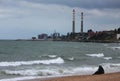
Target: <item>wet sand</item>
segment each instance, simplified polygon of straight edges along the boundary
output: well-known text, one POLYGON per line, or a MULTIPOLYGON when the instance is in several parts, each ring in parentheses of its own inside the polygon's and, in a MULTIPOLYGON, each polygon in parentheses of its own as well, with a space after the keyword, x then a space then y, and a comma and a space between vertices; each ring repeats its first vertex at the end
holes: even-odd
POLYGON ((60 77, 52 78, 40 79, 26 80, 23 81, 120 81, 120 72, 117 73, 111 73, 107 74, 95 75, 86 75, 78 76, 74 76, 60 77))

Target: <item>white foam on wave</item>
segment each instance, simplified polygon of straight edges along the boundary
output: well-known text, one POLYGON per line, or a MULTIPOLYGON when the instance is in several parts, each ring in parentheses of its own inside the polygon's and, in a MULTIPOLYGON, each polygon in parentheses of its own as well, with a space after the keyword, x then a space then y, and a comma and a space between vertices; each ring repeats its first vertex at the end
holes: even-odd
POLYGON ((85 54, 88 56, 95 57, 102 58, 106 60, 112 60, 112 57, 104 57, 104 54, 103 53, 99 53, 97 54, 85 54))
POLYGON ((113 67, 120 67, 120 63, 115 64, 111 63, 110 66, 113 67))
POLYGON ((36 77, 30 76, 28 77, 23 77, 15 78, 5 79, 1 79, 0 81, 17 81, 28 80, 40 78, 41 77, 36 77))
POLYGON ((111 73, 116 72, 120 72, 120 63, 102 63, 101 65, 104 67, 105 73, 111 73))
MULTIPOLYGON (((65 76, 72 75, 90 75, 94 73, 98 68, 98 66, 84 66, 82 67, 75 67, 61 68, 60 67, 52 68, 47 69, 47 68, 41 70, 39 69, 34 69, 36 68, 27 70, 22 70, 14 71, 8 70, 4 71, 7 73, 5 74, 12 75, 21 75, 24 77, 14 78, 8 79, 4 79, 0 80, 1 81, 13 81, 26 80, 40 78, 55 77, 65 76)), ((104 63, 100 65, 104 66, 103 67, 105 71, 105 73, 118 72, 120 72, 120 63, 115 63, 117 64, 111 63, 104 63)))
MULTIPOLYGON (((71 75, 90 75, 94 73, 98 68, 98 66, 83 66, 81 67, 66 67, 68 68, 62 67, 64 68, 60 67, 62 68, 59 67, 53 68, 54 67, 50 68, 38 69, 33 68, 35 69, 24 70, 20 70, 14 71, 10 70, 6 70, 5 73, 9 75, 18 75, 25 76, 20 78, 6 79, 0 80, 1 81, 16 81, 20 80, 33 79, 37 77, 38 75, 39 77, 39 78, 54 77, 58 76, 56 77, 71 75)), ((118 67, 119 66, 120 66, 120 64, 114 64, 108 63, 106 64, 102 64, 103 68, 105 69, 105 73, 115 72, 115 71, 114 72, 115 68, 112 66, 110 65, 114 65, 118 67)), ((118 68, 117 69, 119 70, 120 67, 118 68)), ((117 72, 119 71, 116 71, 116 73, 117 72)))
POLYGON ((120 58, 119 56, 118 58, 120 58))
POLYGON ((116 49, 120 50, 120 47, 109 47, 115 50, 118 50, 116 49))
POLYGON ((48 57, 53 58, 57 57, 57 55, 48 55, 48 57))
POLYGON ((97 67, 80 67, 73 69, 74 74, 75 73, 78 73, 80 75, 87 75, 85 74, 89 75, 87 74, 93 74, 97 69, 97 67))
POLYGON ((19 70, 15 71, 9 70, 4 71, 5 74, 10 75, 15 75, 28 76, 49 76, 47 75, 51 76, 49 75, 53 76, 51 75, 56 75, 60 74, 60 72, 56 70, 50 69, 41 69, 43 70, 35 69, 29 69, 27 70, 19 70))
POLYGON ((103 44, 103 46, 108 46, 108 44, 103 44))
POLYGON ((104 57, 104 54, 103 53, 99 53, 97 54, 86 54, 87 56, 96 57, 104 57))
POLYGON ((0 62, 0 66, 16 66, 27 65, 40 64, 48 64, 46 65, 51 64, 60 64, 64 63, 64 60, 60 57, 58 57, 58 58, 46 60, 41 60, 27 61, 23 61, 9 62, 0 62))
POLYGON ((74 57, 70 57, 70 58, 67 59, 71 61, 75 60, 75 58, 74 57))
POLYGON ((96 71, 95 70, 98 68, 96 67, 78 67, 74 68, 76 67, 62 68, 57 67, 55 68, 50 68, 46 69, 48 68, 40 69, 33 69, 19 70, 7 70, 3 71, 4 74, 9 75, 13 75, 28 76, 42 76, 40 77, 47 76, 52 76, 61 75, 76 74, 80 74, 78 75, 82 74, 80 75, 87 74, 94 74, 92 73, 96 71))
POLYGON ((104 57, 105 60, 111 60, 113 58, 111 57, 104 57))
POLYGON ((45 54, 41 56, 39 56, 40 58, 43 57, 55 58, 58 56, 56 55, 49 55, 45 54))
MULTIPOLYGON (((38 75, 40 79, 41 78, 45 78, 49 76, 50 77, 54 77, 59 76, 57 77, 68 75, 86 75, 90 74, 90 75, 94 73, 98 68, 98 66, 84 66, 80 67, 66 67, 68 68, 64 67, 51 67, 42 69, 38 69, 32 68, 34 69, 20 70, 15 71, 13 70, 5 70, 4 73, 10 75, 20 75, 25 77, 23 77, 10 79, 6 79, 0 80, 1 81, 16 81, 20 80, 33 79, 37 77, 38 75)), ((120 63, 105 63, 101 64, 103 67, 105 71, 105 73, 118 72, 120 72, 120 63)))

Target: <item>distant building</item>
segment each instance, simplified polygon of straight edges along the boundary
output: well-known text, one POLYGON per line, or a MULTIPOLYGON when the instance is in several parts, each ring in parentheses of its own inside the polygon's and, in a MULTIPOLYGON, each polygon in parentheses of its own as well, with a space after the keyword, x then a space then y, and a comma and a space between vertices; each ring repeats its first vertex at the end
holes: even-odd
POLYGON ((86 40, 88 38, 88 34, 84 32, 80 33, 76 33, 72 34, 74 33, 69 33, 68 32, 67 37, 69 40, 86 40), (73 38, 74 36, 74 39, 73 38))
POLYGON ((88 39, 94 36, 95 34, 95 32, 91 29, 89 29, 88 32, 88 39))
POLYGON ((120 40, 120 34, 117 34, 117 40, 120 40))
POLYGON ((47 39, 48 37, 48 35, 46 34, 40 34, 39 36, 38 34, 38 39, 47 39))
POLYGON ((32 40, 36 40, 36 37, 32 37, 32 40))
POLYGON ((55 32, 54 34, 53 32, 53 39, 59 39, 60 37, 60 33, 55 32))
POLYGON ((114 31, 97 31, 96 33, 88 32, 89 36, 89 39, 92 40, 116 40, 116 35, 114 31))

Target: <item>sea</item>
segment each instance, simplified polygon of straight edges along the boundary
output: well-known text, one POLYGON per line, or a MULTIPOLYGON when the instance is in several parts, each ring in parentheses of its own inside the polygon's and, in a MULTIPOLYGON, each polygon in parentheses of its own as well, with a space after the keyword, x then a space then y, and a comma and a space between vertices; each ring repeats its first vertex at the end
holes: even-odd
POLYGON ((102 43, 82 42, 72 42, 52 41, 11 41, 5 40, 7 41, 1 40, 0 43, 0 81, 14 81, 30 79, 39 78, 59 77, 63 76, 80 75, 91 75, 96 71, 97 71, 99 65, 102 65, 106 73, 120 72, 120 43, 102 43))

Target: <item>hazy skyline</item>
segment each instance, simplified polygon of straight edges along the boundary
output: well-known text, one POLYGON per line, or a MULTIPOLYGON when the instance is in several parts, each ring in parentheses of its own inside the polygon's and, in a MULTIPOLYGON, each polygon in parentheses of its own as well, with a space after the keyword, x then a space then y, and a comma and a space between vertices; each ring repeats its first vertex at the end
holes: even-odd
POLYGON ((13 39, 26 38, 30 38, 33 36, 37 36, 38 34, 45 33, 50 34, 54 32, 55 30, 60 33, 63 34, 65 34, 72 31, 72 10, 75 9, 76 11, 76 32, 79 32, 80 30, 80 13, 83 12, 84 12, 84 29, 85 33, 88 29, 93 29, 94 31, 103 30, 109 30, 114 29, 120 27, 120 1, 118 0, 0 0, 0 39, 13 39))

